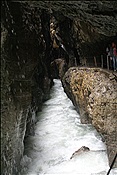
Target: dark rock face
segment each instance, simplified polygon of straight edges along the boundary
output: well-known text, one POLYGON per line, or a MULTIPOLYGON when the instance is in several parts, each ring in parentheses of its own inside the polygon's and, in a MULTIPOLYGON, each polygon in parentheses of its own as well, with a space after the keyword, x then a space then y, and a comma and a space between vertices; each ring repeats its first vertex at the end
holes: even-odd
MULTIPOLYGON (((1 75, 2 83, 1 81, 2 90, 1 97, 2 117, 1 121, 2 131, 2 156, 2 167, 1 174, 5 175, 10 174, 16 174, 18 170, 20 160, 23 153, 24 147, 24 138, 30 134, 34 134, 33 127, 36 121, 36 113, 40 108, 43 101, 49 98, 49 92, 52 82, 49 77, 50 77, 48 69, 46 62, 46 57, 45 53, 47 53, 46 49, 47 49, 46 45, 50 45, 50 41, 46 41, 42 32, 42 25, 41 18, 43 15, 40 18, 41 11, 36 8, 30 8, 20 3, 15 2, 11 2, 4 1, 2 4, 2 14, 1 49, 2 53, 1 56, 2 62, 1 69, 1 75)), ((46 29, 44 33, 47 33, 46 29)))
POLYGON ((55 59, 52 63, 51 61, 51 71, 53 78, 58 78, 62 79, 65 73, 68 69, 68 66, 64 59, 60 58, 59 59, 55 59))
MULTIPOLYGON (((73 67, 75 68, 70 68, 65 74, 63 78, 63 84, 65 91, 76 107, 77 110, 80 114, 82 123, 92 123, 99 132, 104 136, 107 146, 107 150, 109 157, 109 159, 110 163, 111 163, 116 153, 117 147, 117 116, 116 118, 117 110, 117 75, 116 73, 108 72, 102 69, 90 68, 77 68, 73 67)), ((115 167, 117 167, 117 162, 116 160, 115 167)))
MULTIPOLYGON (((84 56, 88 61, 88 65, 90 65, 94 66, 94 64, 93 57, 96 56, 99 61, 99 67, 100 65, 100 55, 105 53, 105 47, 110 43, 113 41, 117 42, 117 22, 116 24, 117 16, 117 5, 116 1, 95 1, 97 2, 91 1, 68 1, 64 2, 60 1, 56 2, 54 1, 49 3, 49 8, 52 8, 53 14, 56 18, 58 22, 58 25, 60 29, 60 34, 66 47, 67 52, 68 50, 70 63, 74 61, 72 60, 75 58, 77 62, 78 65, 79 63, 79 55, 80 57, 80 62, 84 56)), ((74 64, 70 65, 71 66, 74 64)))

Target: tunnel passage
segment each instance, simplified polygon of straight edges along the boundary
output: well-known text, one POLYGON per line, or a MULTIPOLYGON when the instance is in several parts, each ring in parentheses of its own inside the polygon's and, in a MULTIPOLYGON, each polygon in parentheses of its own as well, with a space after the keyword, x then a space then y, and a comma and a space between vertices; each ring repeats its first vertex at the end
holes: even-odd
POLYGON ((75 65, 75 61, 73 60, 76 60, 76 64, 79 65, 80 65, 80 61, 78 52, 76 47, 75 46, 75 41, 73 37, 72 29, 72 25, 73 21, 70 19, 66 17, 62 16, 58 17, 57 13, 55 12, 53 12, 54 17, 53 15, 52 19, 50 26, 51 33, 51 37, 53 40, 53 55, 55 52, 54 58, 64 58, 64 59, 69 66, 73 66, 75 65))
POLYGON ((62 22, 61 20, 57 18, 55 12, 51 13, 50 24, 50 34, 52 43, 52 47, 50 52, 51 68, 52 77, 56 77, 60 78, 59 72, 61 74, 58 66, 58 62, 62 62, 59 60, 63 60, 63 61, 65 65, 64 71, 65 71, 71 66, 79 66, 80 64, 80 56, 78 52, 76 47, 75 46, 75 41, 72 35, 72 29, 71 31, 72 25, 72 20, 69 19, 64 17, 62 22), (58 61, 57 60, 58 58, 58 61))

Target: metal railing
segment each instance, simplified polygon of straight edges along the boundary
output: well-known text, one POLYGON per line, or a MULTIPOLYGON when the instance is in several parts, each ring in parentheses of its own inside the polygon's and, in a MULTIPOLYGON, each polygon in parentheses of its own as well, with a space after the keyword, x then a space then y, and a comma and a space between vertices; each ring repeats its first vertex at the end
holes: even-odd
POLYGON ((112 59, 111 61, 110 57, 105 54, 98 56, 92 56, 84 57, 86 58, 82 59, 81 64, 82 66, 91 67, 95 67, 106 68, 108 70, 112 70, 113 68, 112 63, 112 59))

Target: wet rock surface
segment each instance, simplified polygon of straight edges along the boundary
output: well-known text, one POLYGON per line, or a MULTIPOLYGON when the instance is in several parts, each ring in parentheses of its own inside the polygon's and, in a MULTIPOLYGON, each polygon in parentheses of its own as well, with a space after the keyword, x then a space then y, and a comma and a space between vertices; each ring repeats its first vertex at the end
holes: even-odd
POLYGON ((34 127, 36 120, 36 114, 41 108, 42 103, 49 98, 49 92, 52 82, 50 78, 48 68, 45 59, 46 42, 44 40, 43 34, 41 29, 42 27, 39 10, 34 8, 30 9, 22 4, 16 2, 12 3, 4 1, 2 4, 2 15, 1 38, 1 89, 1 116, 2 114, 1 123, 2 132, 1 137, 2 141, 1 142, 2 153, 1 158, 2 164, 1 174, 5 175, 10 174, 17 174, 19 166, 20 161, 23 154, 24 148, 24 141, 27 136, 31 134, 32 136, 34 133, 34 127))
MULTIPOLYGON (((111 163, 116 153, 117 149, 117 73, 109 72, 105 70, 98 68, 79 68, 73 67, 68 70, 62 80, 65 91, 68 96, 73 102, 77 110, 80 114, 82 123, 92 123, 95 127, 99 133, 100 132, 103 135, 106 142, 109 159, 110 163, 111 163)), ((117 167, 117 162, 116 160, 115 167, 117 167)))

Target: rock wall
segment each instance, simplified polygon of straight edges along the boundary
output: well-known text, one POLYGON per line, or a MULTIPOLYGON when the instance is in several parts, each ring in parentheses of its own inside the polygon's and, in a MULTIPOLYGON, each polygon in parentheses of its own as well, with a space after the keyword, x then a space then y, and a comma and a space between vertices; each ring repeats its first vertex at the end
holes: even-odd
MULTIPOLYGON (((97 68, 81 68, 71 67, 65 74, 62 81, 63 82, 63 86, 68 96, 73 102, 77 110, 80 114, 82 123, 92 123, 95 128, 102 134, 106 142, 109 161, 111 163, 117 151, 117 73, 109 72, 103 69, 97 68)), ((117 167, 117 159, 116 162, 114 166, 117 167)))
MULTIPOLYGON (((40 110, 43 101, 49 98, 49 91, 52 84, 49 73, 46 61, 46 45, 50 44, 48 40, 45 42, 44 33, 50 32, 46 30, 42 32, 42 23, 41 18, 43 15, 40 9, 34 7, 32 8, 21 3, 17 2, 2 1, 2 5, 1 44, 1 144, 2 153, 1 158, 1 174, 4 175, 13 174, 17 174, 20 161, 23 154, 24 148, 24 139, 30 134, 34 134, 33 127, 36 121, 36 114, 38 110, 40 110)), ((47 22, 50 19, 46 19, 47 22)))
MULTIPOLYGON (((85 64, 81 62, 85 57, 87 61, 87 66, 95 66, 94 60, 94 56, 96 56, 98 66, 101 66, 101 55, 103 55, 105 59, 106 57, 105 52, 105 48, 113 41, 117 43, 117 22, 116 24, 117 16, 117 3, 114 1, 107 1, 109 2, 103 1, 68 1, 64 2, 60 1, 54 2, 56 1, 51 1, 48 8, 52 8, 53 14, 56 18, 58 22, 58 25, 60 29, 60 33, 61 37, 62 38, 69 56, 70 66, 74 66, 74 60, 75 58, 78 65, 83 65, 85 64)), ((104 61, 104 65, 106 68, 106 64, 104 61)))
POLYGON ((56 59, 52 62, 51 63, 51 71, 53 78, 54 80, 54 78, 56 79, 60 78, 58 79, 62 79, 62 78, 67 70, 68 70, 68 66, 65 61, 66 60, 59 58, 61 59, 56 59))
MULTIPOLYGON (((56 21, 56 25, 58 29, 58 32, 68 53, 66 57, 66 61, 69 65, 69 67, 74 66, 75 66, 75 62, 79 65, 83 65, 85 64, 81 61, 85 58, 87 61, 87 66, 95 66, 94 57, 95 56, 96 57, 98 66, 101 66, 101 55, 103 55, 105 61, 106 59, 105 48, 114 41, 117 44, 117 5, 116 1, 77 1, 47 1, 49 2, 41 1, 30 1, 26 3, 30 6, 38 8, 39 7, 47 10, 51 16, 55 17, 56 21)), ((107 67, 106 62, 104 62, 104 67, 107 67)), ((21 3, 23 3, 26 5, 25 1, 21 3)))

